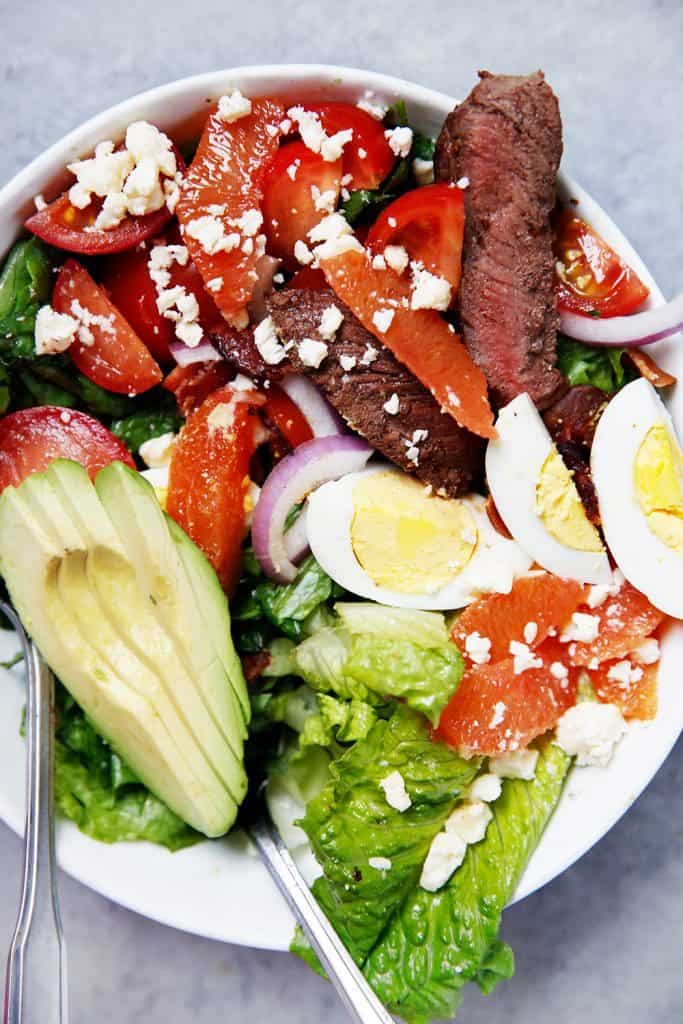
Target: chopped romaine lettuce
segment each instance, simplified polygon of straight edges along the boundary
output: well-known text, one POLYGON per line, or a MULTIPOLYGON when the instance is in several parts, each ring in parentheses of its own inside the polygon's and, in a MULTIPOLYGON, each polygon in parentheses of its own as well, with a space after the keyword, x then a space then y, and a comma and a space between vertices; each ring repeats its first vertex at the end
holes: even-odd
POLYGON ((561 371, 572 386, 590 384, 609 394, 614 393, 636 376, 635 372, 625 366, 622 360, 624 349, 604 347, 592 347, 583 343, 560 335, 558 339, 558 364, 561 371))
POLYGON ((151 439, 170 432, 177 432, 181 427, 183 420, 170 393, 166 399, 160 399, 158 403, 151 407, 137 410, 129 415, 113 420, 110 426, 111 431, 125 443, 131 452, 137 453, 142 444, 151 439))

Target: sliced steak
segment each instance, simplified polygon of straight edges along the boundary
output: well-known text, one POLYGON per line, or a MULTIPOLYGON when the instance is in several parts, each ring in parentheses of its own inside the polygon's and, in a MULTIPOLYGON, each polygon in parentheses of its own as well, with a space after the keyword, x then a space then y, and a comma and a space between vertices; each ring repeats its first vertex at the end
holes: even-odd
POLYGON ((589 519, 596 525, 600 524, 599 508, 590 470, 590 450, 598 421, 607 404, 608 398, 601 390, 589 385, 579 385, 571 388, 544 413, 544 421, 565 463, 570 470, 589 519))
POLYGON ((246 332, 238 336, 228 328, 215 332, 211 338, 234 367, 259 379, 279 380, 286 372, 306 373, 350 426, 388 459, 444 495, 454 497, 466 492, 483 474, 484 441, 459 426, 451 417, 442 413, 439 405, 423 385, 384 347, 361 324, 351 312, 329 291, 286 290, 274 294, 267 299, 268 310, 282 339, 295 342, 284 361, 274 366, 266 365, 258 354, 251 335, 246 332), (297 346, 306 338, 319 339, 318 329, 324 309, 334 304, 342 312, 344 320, 329 348, 329 353, 318 368, 302 365, 297 346), (393 415, 383 407, 395 394, 398 400, 398 412, 393 415), (426 431, 427 435, 413 445, 414 431, 426 431), (340 357, 356 362, 351 369, 344 370, 340 357), (369 350, 376 355, 373 361, 363 360, 369 350))
POLYGON ((525 77, 492 75, 481 71, 480 80, 466 100, 447 116, 437 143, 435 158, 436 180, 445 181, 470 180, 465 190, 466 220, 460 300, 460 312, 464 341, 472 357, 486 374, 495 404, 502 405, 526 390, 540 409, 548 406, 564 384, 556 363, 556 334, 559 322, 554 301, 554 264, 550 215, 555 203, 555 179, 562 151, 562 132, 558 101, 540 71, 525 77))

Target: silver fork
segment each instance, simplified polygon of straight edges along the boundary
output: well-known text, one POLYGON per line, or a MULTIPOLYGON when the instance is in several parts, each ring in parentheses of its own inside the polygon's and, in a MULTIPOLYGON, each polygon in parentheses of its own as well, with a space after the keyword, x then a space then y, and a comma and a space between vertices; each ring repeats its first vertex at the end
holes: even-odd
POLYGON ((337 993, 356 1024, 394 1024, 394 1020, 381 1003, 346 949, 333 927, 310 891, 270 817, 263 794, 259 798, 257 815, 248 823, 248 833, 258 849, 266 867, 289 907, 306 934, 337 993))
POLYGON ((26 797, 24 875, 20 907, 7 962, 3 1024, 67 1024, 66 952, 59 910, 56 877, 54 833, 54 678, 34 644, 29 641, 14 609, 0 601, 0 608, 14 625, 23 649, 27 676, 26 755, 26 797))

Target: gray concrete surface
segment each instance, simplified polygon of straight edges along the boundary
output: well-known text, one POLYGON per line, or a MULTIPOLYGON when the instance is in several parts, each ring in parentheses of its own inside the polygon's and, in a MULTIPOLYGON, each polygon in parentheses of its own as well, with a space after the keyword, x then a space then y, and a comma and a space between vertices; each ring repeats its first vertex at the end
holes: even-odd
MULTIPOLYGON (((669 295, 683 284, 683 241, 680 192, 683 145, 680 127, 683 8, 678 0, 650 0, 516 3, 383 0, 293 0, 287 5, 258 0, 237 4, 227 0, 167 0, 162 4, 78 0, 0 1, 3 148, 0 152, 0 181, 5 181, 28 160, 90 114, 141 89, 194 72, 239 64, 277 61, 332 62, 382 70, 461 95, 468 90, 478 67, 515 72, 542 66, 561 99, 565 126, 566 166, 598 197, 634 242, 669 295)), ((670 1024, 681 1019, 683 923, 682 815, 683 755, 680 745, 630 813, 599 846, 563 877, 507 914, 503 934, 517 951, 517 978, 489 1000, 469 992, 459 1019, 471 1024, 525 1024, 536 1019, 561 1024, 654 1022, 670 1024)), ((230 1019, 287 1024, 343 1024, 346 1018, 330 989, 287 955, 256 952, 201 940, 158 926, 114 905, 63 877, 60 884, 69 946, 73 1022, 107 1024, 144 1020, 146 1024, 201 1024, 230 1019)), ((21 843, 0 825, 0 947, 11 931, 19 881, 21 843)))

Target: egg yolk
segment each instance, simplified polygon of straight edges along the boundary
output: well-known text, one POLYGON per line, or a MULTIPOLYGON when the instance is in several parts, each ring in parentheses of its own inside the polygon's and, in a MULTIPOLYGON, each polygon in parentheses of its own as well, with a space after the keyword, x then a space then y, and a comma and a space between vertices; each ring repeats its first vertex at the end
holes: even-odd
POLYGON ((362 477, 352 490, 354 511, 351 526, 351 542, 358 562, 376 585, 404 594, 429 593, 439 590, 459 574, 468 563, 477 544, 478 535, 474 519, 469 509, 463 503, 426 494, 424 486, 409 477, 392 472, 379 472, 362 477))
POLYGON ((665 544, 679 554, 683 554, 683 493, 681 482, 683 475, 683 456, 677 443, 673 440, 664 424, 660 423, 650 428, 640 446, 634 464, 634 479, 636 494, 650 530, 665 544))
POLYGON ((545 460, 536 487, 536 511, 551 536, 566 547, 579 551, 592 552, 601 552, 603 548, 599 533, 588 519, 571 474, 557 450, 554 447, 545 460))

